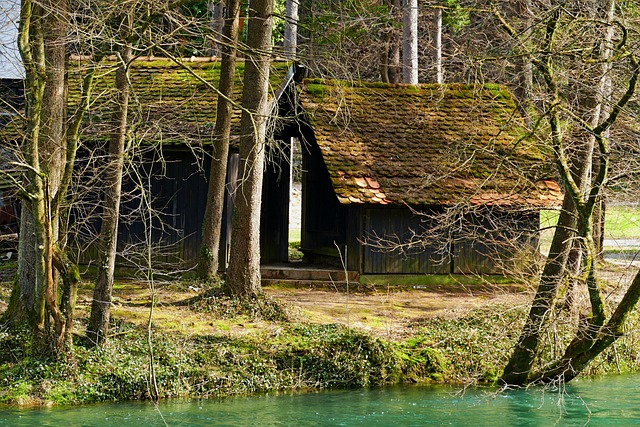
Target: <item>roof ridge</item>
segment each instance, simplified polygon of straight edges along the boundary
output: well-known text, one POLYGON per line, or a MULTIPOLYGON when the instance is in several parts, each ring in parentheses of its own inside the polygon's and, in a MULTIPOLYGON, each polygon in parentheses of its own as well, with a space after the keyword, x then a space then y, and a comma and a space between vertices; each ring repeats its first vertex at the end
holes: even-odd
POLYGON ((423 89, 436 89, 459 90, 487 90, 491 91, 498 90, 505 90, 510 93, 506 85, 498 83, 461 83, 457 82, 447 83, 421 83, 417 85, 413 85, 405 83, 390 83, 369 81, 333 79, 321 78, 316 77, 314 78, 307 78, 303 80, 303 84, 316 84, 328 86, 359 88, 386 89, 393 89, 397 88, 412 89, 418 90, 423 89))

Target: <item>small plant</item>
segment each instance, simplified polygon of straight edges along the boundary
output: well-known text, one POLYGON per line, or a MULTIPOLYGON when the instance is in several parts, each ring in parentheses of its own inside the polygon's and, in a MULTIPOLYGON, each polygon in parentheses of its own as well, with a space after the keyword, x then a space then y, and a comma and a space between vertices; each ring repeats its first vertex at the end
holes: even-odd
POLYGON ((224 319, 235 318, 241 316, 246 316, 250 319, 254 320, 259 319, 269 321, 289 321, 298 317, 296 312, 293 308, 286 305, 271 297, 264 295, 249 299, 240 299, 232 298, 224 294, 220 287, 214 287, 202 295, 193 299, 190 306, 195 311, 210 313, 215 317, 224 319))
POLYGON ((297 261, 303 259, 304 255, 304 254, 300 249, 300 242, 296 241, 297 242, 289 242, 288 249, 288 259, 291 261, 297 261))

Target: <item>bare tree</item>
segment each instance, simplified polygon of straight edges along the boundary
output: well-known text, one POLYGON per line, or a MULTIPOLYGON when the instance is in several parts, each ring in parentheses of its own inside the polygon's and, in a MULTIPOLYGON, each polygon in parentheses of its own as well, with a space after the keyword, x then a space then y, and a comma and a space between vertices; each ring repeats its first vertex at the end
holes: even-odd
POLYGON ((117 92, 117 97, 114 111, 112 115, 113 130, 109 142, 106 171, 106 186, 102 206, 103 210, 98 255, 98 270, 93 297, 90 317, 87 327, 87 334, 93 344, 101 344, 106 338, 108 332, 117 249, 117 237, 124 165, 125 145, 127 137, 130 84, 128 72, 130 63, 132 59, 132 46, 128 40, 131 36, 133 24, 133 13, 131 9, 122 16, 119 27, 122 34, 122 40, 116 51, 118 63, 115 79, 115 88, 117 92))
MULTIPOLYGON (((35 2, 23 0, 21 4, 18 45, 26 71, 25 90, 27 115, 26 132, 22 153, 25 183, 21 190, 24 200, 22 212, 19 257, 19 278, 4 318, 12 323, 26 323, 34 331, 35 354, 63 354, 70 346, 75 287, 79 278, 78 271, 64 253, 64 239, 60 239, 60 218, 74 164, 78 139, 79 124, 88 106, 88 97, 84 95, 71 120, 67 120, 66 60, 67 36, 70 19, 69 2, 35 2), (58 279, 61 275, 62 287, 58 287, 58 279)), ((85 95, 90 92, 92 78, 90 72, 84 82, 85 95)))
MULTIPOLYGON (((635 55, 629 51, 628 29, 620 23, 611 21, 610 7, 599 8, 604 17, 591 18, 592 10, 584 8, 582 3, 563 2, 554 5, 546 11, 543 21, 543 36, 535 50, 525 50, 542 78, 546 101, 541 116, 548 124, 550 131, 550 143, 565 192, 565 199, 550 251, 527 320, 502 377, 504 383, 520 385, 535 382, 569 381, 582 371, 598 354, 610 345, 623 333, 624 323, 640 297, 640 271, 612 314, 608 315, 597 267, 593 234, 593 215, 596 204, 606 183, 611 151, 606 134, 634 93, 640 71, 635 55), (571 98, 563 94, 561 67, 569 65, 562 60, 566 52, 563 41, 567 41, 573 51, 581 51, 573 65, 607 64, 613 61, 627 63, 627 80, 625 90, 614 99, 605 99, 612 107, 604 118, 598 111, 588 118, 580 114, 580 105, 570 103, 571 98), (534 365, 541 351, 543 332, 547 326, 567 270, 569 257, 574 241, 578 242, 582 256, 577 283, 586 290, 590 305, 590 313, 579 325, 572 340, 559 359, 535 372, 534 365), (577 37, 573 23, 577 16, 582 25, 578 30, 584 40, 589 28, 596 30, 614 28, 618 30, 616 46, 609 45, 613 55, 607 53, 608 49, 599 49, 593 54, 591 41, 588 46, 577 49, 574 43, 577 37), (588 134, 572 148, 566 127, 569 123, 588 134)), ((504 29, 517 40, 520 33, 507 22, 500 12, 496 12, 504 29)), ((606 36, 600 40, 608 45, 606 36)), ((587 80, 583 84, 590 85, 591 81, 587 80)))
MULTIPOLYGON (((236 67, 236 57, 237 49, 235 45, 238 37, 240 1, 236 0, 229 0, 227 4, 223 30, 222 60, 220 70, 219 91, 217 103, 216 120, 214 131, 214 140, 207 201, 203 222, 201 251, 198 267, 198 272, 201 279, 208 279, 216 276, 219 268, 219 250, 224 202, 225 182, 229 149, 233 103, 232 100, 236 67)), ((221 262, 226 263, 226 259, 221 262)))

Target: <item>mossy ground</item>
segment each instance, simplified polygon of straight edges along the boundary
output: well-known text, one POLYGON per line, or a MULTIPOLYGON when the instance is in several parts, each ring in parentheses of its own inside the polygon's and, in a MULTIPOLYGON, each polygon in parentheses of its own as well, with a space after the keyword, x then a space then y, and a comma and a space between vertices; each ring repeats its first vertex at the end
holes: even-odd
MULTIPOLYGON (((477 282, 456 277, 459 287, 448 282, 425 288, 425 284, 367 284, 348 294, 338 289, 301 289, 275 286, 265 288, 266 297, 257 304, 245 305, 224 297, 213 286, 190 282, 164 283, 155 288, 152 330, 153 361, 159 393, 162 398, 187 397, 203 398, 271 391, 361 387, 408 382, 441 382, 472 383, 497 379, 526 315, 530 292, 523 288, 488 280, 477 282)), ((78 300, 75 347, 71 359, 58 362, 34 359, 28 354, 28 335, 0 331, 0 404, 75 404, 102 401, 148 398, 150 355, 146 328, 152 301, 150 289, 143 283, 121 282, 116 285, 111 336, 108 346, 99 349, 87 347, 82 333, 90 304, 91 286, 83 283, 78 300)), ((628 334, 593 364, 588 374, 636 371, 640 362, 640 323, 635 315, 628 334)), ((567 340, 563 331, 576 319, 570 312, 559 312, 558 328, 549 332, 548 358, 567 340)), ((5 282, 0 287, 0 300, 8 300, 10 285, 5 282)), ((610 271, 611 277, 621 277, 622 271, 610 271)))

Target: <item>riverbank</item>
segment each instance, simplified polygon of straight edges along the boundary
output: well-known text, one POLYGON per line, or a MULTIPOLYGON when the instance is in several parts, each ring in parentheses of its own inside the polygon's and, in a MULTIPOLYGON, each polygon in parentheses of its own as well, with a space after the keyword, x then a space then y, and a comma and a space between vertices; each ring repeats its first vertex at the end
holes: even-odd
MULTIPOLYGON (((448 382, 469 384, 495 381, 505 363, 528 309, 531 291, 525 284, 498 284, 470 279, 468 284, 457 278, 455 283, 428 286, 370 284, 359 286, 348 293, 337 288, 303 289, 272 286, 264 288, 267 297, 256 307, 239 304, 217 295, 214 288, 207 288, 196 282, 159 282, 153 293, 146 284, 137 282, 118 282, 115 291, 111 337, 107 348, 89 349, 82 335, 90 304, 90 284, 85 284, 80 288, 74 352, 70 361, 50 362, 32 359, 26 351, 25 337, 0 331, 0 403, 23 405, 53 405, 147 398, 154 384, 149 375, 152 365, 160 398, 192 397, 203 398, 276 391, 361 387, 412 382, 448 382), (150 348, 147 330, 152 293, 154 297, 150 348)), ((586 374, 629 372, 637 370, 640 360, 640 331, 636 314, 628 333, 598 359, 586 374)), ((559 311, 556 329, 548 332, 547 354, 551 358, 566 339, 562 331, 579 317, 574 311, 559 311)), ((612 265, 607 271, 612 290, 624 287, 623 279, 632 273, 612 265)), ((6 282, 0 285, 0 313, 8 301, 10 286, 6 282)))

